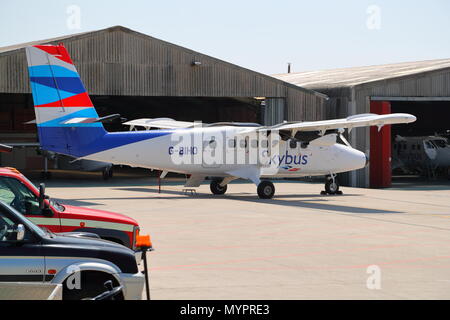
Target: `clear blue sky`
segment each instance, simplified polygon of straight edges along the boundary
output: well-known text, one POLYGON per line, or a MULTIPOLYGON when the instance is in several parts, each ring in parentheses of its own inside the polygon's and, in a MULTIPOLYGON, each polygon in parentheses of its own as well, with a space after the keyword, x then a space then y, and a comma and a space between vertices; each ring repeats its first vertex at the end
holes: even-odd
POLYGON ((257 71, 269 74, 286 72, 288 62, 293 63, 293 71, 300 71, 443 58, 450 58, 450 0, 408 1, 367 0, 302 1, 234 0, 220 1, 208 0, 202 1, 104 0, 42 0, 38 1, 24 0, 0 0, 0 47, 13 44, 99 29, 115 25, 121 25, 135 30, 257 71), (80 29, 70 29, 67 25, 73 16, 67 13, 69 5, 76 5, 80 10, 80 29))

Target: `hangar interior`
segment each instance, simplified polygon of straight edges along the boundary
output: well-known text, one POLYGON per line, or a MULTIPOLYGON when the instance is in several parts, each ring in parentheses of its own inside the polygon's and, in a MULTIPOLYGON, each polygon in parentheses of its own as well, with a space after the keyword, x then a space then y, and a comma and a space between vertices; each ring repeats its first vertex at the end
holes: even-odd
MULTIPOLYGON (((120 26, 105 29, 0 48, 0 129, 0 141, 22 143, 37 142, 36 125, 24 123, 34 119, 33 101, 30 92, 27 66, 24 48, 29 45, 63 43, 69 52, 100 116, 118 113, 126 119, 167 117, 187 121, 199 120, 206 122, 234 121, 273 124, 288 120, 319 120, 327 117, 328 112, 325 108, 325 95, 215 58, 120 26)), ((42 158, 32 148, 17 149, 11 154, 0 154, 0 166, 14 166, 21 170, 42 168, 42 158)), ((109 130, 124 130, 120 124, 107 125, 109 130)))
MULTIPOLYGON (((371 112, 380 114, 401 112, 413 114, 417 117, 416 123, 390 126, 386 126, 379 132, 374 128, 360 128, 352 130, 349 136, 349 140, 354 147, 370 155, 370 166, 364 169, 340 175, 340 181, 345 185, 361 187, 388 187, 392 185, 392 168, 394 140, 397 135, 408 137, 426 136, 438 134, 448 138, 450 107, 450 59, 433 60, 361 67, 282 74, 273 75, 281 80, 326 94, 330 99, 326 102, 328 110, 334 111, 333 117, 346 117, 350 115, 371 112)), ((424 182, 424 176, 415 175, 408 181, 420 183, 424 182)), ((449 172, 448 168, 442 171, 442 178, 446 180, 449 172)), ((438 178, 434 174, 431 179, 427 176, 425 180, 431 183, 438 178)), ((403 177, 396 176, 400 181, 403 177)))
POLYGON ((393 138, 395 135, 414 136, 422 136, 438 134, 445 134, 450 128, 449 122, 450 116, 450 100, 440 101, 390 101, 391 107, 391 112, 411 113, 417 117, 417 121, 407 126, 395 126, 391 128, 393 138))

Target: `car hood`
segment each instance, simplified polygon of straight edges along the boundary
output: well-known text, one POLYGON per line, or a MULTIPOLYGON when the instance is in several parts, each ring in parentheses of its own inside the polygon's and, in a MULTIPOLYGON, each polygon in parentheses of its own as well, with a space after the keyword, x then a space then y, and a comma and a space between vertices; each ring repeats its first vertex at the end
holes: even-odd
POLYGON ((108 260, 118 266, 122 272, 129 273, 136 273, 137 269, 136 260, 134 251, 124 246, 107 240, 81 237, 66 234, 50 234, 42 238, 42 245, 46 256, 67 257, 80 257, 108 260))
POLYGON ((88 208, 81 207, 62 204, 64 206, 65 210, 61 212, 62 216, 68 215, 69 217, 76 218, 82 218, 96 220, 100 220, 112 222, 123 223, 127 224, 138 225, 137 221, 129 217, 122 214, 107 211, 88 208))

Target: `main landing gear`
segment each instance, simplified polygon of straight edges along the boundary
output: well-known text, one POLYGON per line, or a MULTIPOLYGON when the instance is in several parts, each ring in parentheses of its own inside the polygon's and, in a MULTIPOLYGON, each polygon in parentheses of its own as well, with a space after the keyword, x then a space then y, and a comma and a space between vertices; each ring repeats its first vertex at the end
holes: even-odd
POLYGON ((331 174, 331 175, 326 176, 325 181, 325 191, 321 191, 322 196, 323 195, 327 194, 332 195, 342 195, 342 191, 339 190, 339 183, 337 178, 335 174, 331 174))
POLYGON ((272 182, 268 181, 261 181, 258 186, 257 189, 257 191, 259 198, 264 199, 270 199, 274 196, 275 190, 274 184, 272 182))
POLYGON ((222 186, 220 185, 222 181, 220 180, 212 180, 210 184, 210 189, 213 194, 218 195, 224 195, 227 190, 227 185, 222 186))
MULTIPOLYGON (((264 199, 270 199, 274 196, 275 192, 275 188, 273 183, 269 181, 262 181, 258 184, 257 189, 257 191, 259 198, 264 199)), ((213 194, 218 195, 224 195, 227 190, 227 186, 226 184, 222 186, 223 180, 212 180, 210 184, 210 189, 213 194)))

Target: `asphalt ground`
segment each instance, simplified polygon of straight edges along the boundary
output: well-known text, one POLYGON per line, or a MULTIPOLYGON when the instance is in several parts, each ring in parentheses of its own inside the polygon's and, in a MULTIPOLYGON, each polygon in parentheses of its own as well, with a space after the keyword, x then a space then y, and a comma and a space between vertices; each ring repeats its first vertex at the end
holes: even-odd
POLYGON ((193 195, 182 193, 182 179, 165 179, 159 194, 156 179, 122 176, 103 182, 97 174, 84 177, 57 178, 47 182, 47 194, 68 204, 118 212, 136 218, 143 232, 151 235, 155 251, 149 254, 151 291, 152 299, 450 299, 450 187, 448 183, 419 187, 398 185, 390 189, 364 189, 344 187, 342 196, 320 196, 323 184, 300 182, 275 182, 276 194, 272 200, 262 200, 257 197, 255 185, 238 181, 230 184, 226 195, 216 197, 210 193, 208 184, 201 185, 193 195))

